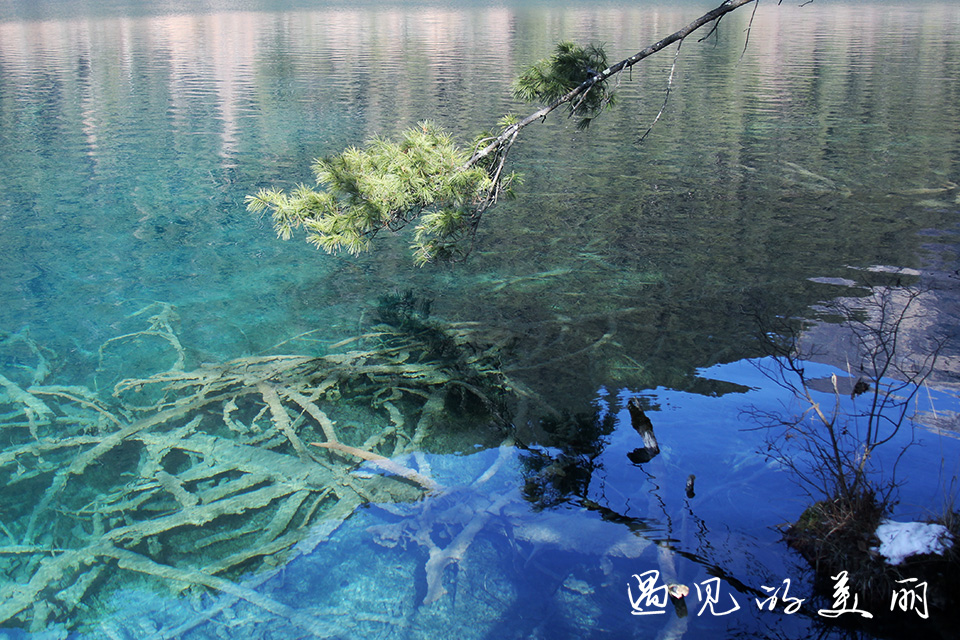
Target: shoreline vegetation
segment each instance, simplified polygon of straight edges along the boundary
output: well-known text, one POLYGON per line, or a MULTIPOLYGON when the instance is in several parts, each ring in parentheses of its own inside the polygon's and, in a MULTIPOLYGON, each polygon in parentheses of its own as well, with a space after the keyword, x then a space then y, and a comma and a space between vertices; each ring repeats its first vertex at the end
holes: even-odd
MULTIPOLYGON (((791 394, 796 402, 796 412, 763 413, 751 410, 746 413, 769 433, 765 455, 778 461, 791 472, 813 501, 784 532, 784 541, 807 561, 814 572, 814 584, 826 598, 837 599, 841 576, 865 608, 878 613, 868 626, 880 635, 895 636, 922 628, 943 637, 960 622, 960 548, 960 515, 956 508, 957 476, 941 481, 942 512, 923 523, 892 523, 891 516, 898 502, 898 489, 910 480, 897 474, 898 466, 915 445, 919 399, 931 401, 928 385, 933 375, 951 377, 951 363, 938 365, 939 357, 956 348, 956 333, 949 323, 930 324, 931 306, 939 300, 930 285, 913 272, 878 270, 866 285, 821 307, 821 325, 828 323, 835 340, 827 352, 815 341, 825 333, 788 321, 778 321, 779 329, 762 336, 777 363, 763 373, 791 394), (813 379, 807 375, 806 362, 842 360, 846 378, 813 379), (919 627, 906 627, 898 616, 908 604, 920 614, 919 627), (883 557, 894 531, 901 536, 902 557, 883 557), (916 607, 922 590, 922 615, 916 607)), ((945 460, 941 458, 941 472, 950 473, 945 460)))

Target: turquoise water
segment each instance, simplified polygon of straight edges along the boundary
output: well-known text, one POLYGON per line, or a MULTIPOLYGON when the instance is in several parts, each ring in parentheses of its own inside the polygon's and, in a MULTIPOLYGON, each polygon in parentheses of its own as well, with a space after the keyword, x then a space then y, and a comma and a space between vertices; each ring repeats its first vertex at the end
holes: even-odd
MULTIPOLYGON (((755 372, 757 317, 820 317, 816 304, 857 293, 856 286, 876 281, 876 265, 917 270, 906 279, 936 286, 916 331, 936 334, 957 326, 958 159, 960 155, 960 10, 950 4, 818 3, 807 7, 760 6, 744 51, 748 13, 726 17, 716 39, 682 46, 665 114, 640 144, 663 101, 673 55, 668 51, 621 80, 621 104, 583 134, 560 116, 527 130, 512 159, 525 178, 519 197, 488 212, 467 264, 414 268, 403 236, 381 238, 370 256, 331 256, 274 237, 269 221, 246 213, 242 199, 259 188, 308 182, 310 160, 430 117, 466 139, 507 111, 523 111, 506 89, 513 77, 563 38, 606 43, 612 60, 622 58, 701 14, 706 7, 692 2, 668 9, 651 4, 475 3, 63 3, 6 1, 0 9, 0 372, 19 389, 73 385, 73 399, 45 396, 61 418, 95 411, 78 399, 82 387, 115 412, 114 385, 121 380, 271 354, 323 355, 375 328, 381 295, 408 290, 431 302, 430 320, 488 346, 516 392, 498 421, 445 405, 446 426, 404 463, 430 472, 448 493, 361 507, 326 539, 304 538, 263 566, 239 566, 229 578, 285 607, 196 588, 185 592, 106 560, 80 606, 14 615, 3 624, 55 637, 76 629, 92 637, 216 637, 237 625, 252 637, 438 636, 585 637, 806 637, 823 621, 816 616, 759 612, 752 598, 789 577, 798 596, 811 598, 810 574, 772 528, 797 517, 809 500, 788 474, 756 452, 765 443, 742 413, 751 405, 776 408, 790 398, 755 372), (678 579, 692 586, 718 574, 743 607, 731 615, 672 615, 633 616, 625 588, 633 574, 668 565, 655 543, 670 541, 678 579), (661 456, 635 465, 626 455, 639 446, 625 409, 628 397, 642 397, 661 440, 661 456), (444 550, 472 523, 479 527, 461 557, 441 572, 446 595, 427 605, 429 543, 444 550), (519 445, 490 479, 478 484, 509 434, 519 445), (697 474, 697 497, 687 499, 682 488, 689 473, 697 474)), ((97 479, 47 516, 58 537, 44 542, 30 511, 70 457, 3 459, 4 604, 48 556, 97 530, 84 508, 147 459, 147 442, 117 454, 117 478, 97 479), (47 545, 27 556, 13 546, 47 545), (68 506, 84 514, 68 522, 68 506)), ((936 414, 901 467, 908 478, 899 509, 906 518, 940 509, 940 490, 960 471, 939 460, 956 460, 956 351, 948 346, 930 392, 936 414)), ((392 417, 381 396, 345 392, 323 407, 345 433, 368 434, 392 417)), ((91 418, 76 433, 4 427, 4 447, 104 434, 110 427, 91 418)), ((424 397, 403 391, 398 408, 413 425, 424 397)), ((235 410, 252 431, 265 400, 255 397, 235 410)), ((4 420, 21 406, 5 386, 4 420)), ((195 414, 205 420, 230 412, 224 403, 195 414)), ((828 323, 809 334, 833 347, 828 323)), ((147 543, 130 548, 161 561, 147 543)), ((366 338, 344 348, 374 348, 366 338)))

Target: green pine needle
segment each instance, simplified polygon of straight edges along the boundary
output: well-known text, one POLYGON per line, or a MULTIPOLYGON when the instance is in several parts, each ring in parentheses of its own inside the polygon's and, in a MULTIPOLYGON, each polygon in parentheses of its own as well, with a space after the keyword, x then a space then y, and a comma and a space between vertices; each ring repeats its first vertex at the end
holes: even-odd
POLYGON ((361 148, 352 147, 335 156, 317 160, 313 167, 319 189, 299 185, 288 194, 278 189, 264 189, 246 199, 248 210, 257 213, 271 210, 275 230, 280 238, 287 239, 302 225, 308 232, 307 241, 328 252, 346 251, 355 254, 368 250, 372 236, 382 229, 397 229, 417 218, 421 220, 417 228, 413 247, 420 264, 456 254, 454 245, 472 229, 475 207, 494 187, 492 179, 482 167, 464 168, 470 155, 457 145, 449 134, 436 124, 425 121, 404 132, 398 142, 377 136, 361 148))
MULTIPOLYGON (((591 45, 584 47, 571 42, 560 42, 554 55, 538 62, 532 66, 514 82, 514 96, 523 101, 550 104, 560 99, 607 68, 607 57, 601 45, 591 45)), ((583 129, 607 106, 613 103, 613 94, 607 89, 606 81, 598 81, 586 93, 568 104, 570 115, 580 118, 578 128, 583 129)))

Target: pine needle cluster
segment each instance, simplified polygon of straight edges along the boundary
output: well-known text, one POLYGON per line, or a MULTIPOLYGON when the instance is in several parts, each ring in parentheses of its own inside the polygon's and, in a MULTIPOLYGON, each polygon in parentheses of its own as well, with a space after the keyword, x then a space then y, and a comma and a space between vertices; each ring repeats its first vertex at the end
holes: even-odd
MULTIPOLYGON (((463 259, 472 249, 472 239, 484 211, 502 196, 512 197, 512 186, 522 181, 520 175, 503 170, 507 152, 525 122, 509 114, 500 119, 495 130, 480 134, 468 150, 458 145, 441 126, 426 120, 403 132, 398 141, 376 136, 360 147, 351 147, 336 155, 316 160, 312 168, 316 178, 316 187, 299 184, 288 192, 278 188, 264 188, 246 198, 247 209, 255 213, 270 211, 277 236, 287 241, 300 227, 306 231, 308 242, 332 254, 343 250, 355 255, 371 249, 373 237, 382 229, 397 231, 415 222, 411 247, 416 264, 463 259)), ((577 127, 582 129, 614 99, 596 70, 608 68, 603 47, 561 42, 553 56, 534 65, 517 80, 514 88, 517 98, 548 103, 567 101, 569 115, 579 117, 577 127), (595 81, 586 90, 571 97, 569 93, 591 79, 595 81)))
MULTIPOLYGON (((558 101, 585 82, 599 77, 600 73, 608 67, 606 54, 600 44, 583 46, 565 41, 558 44, 552 56, 539 61, 525 71, 514 83, 514 96, 520 100, 548 104, 558 101)), ((568 103, 568 115, 579 118, 577 127, 584 130, 606 106, 613 104, 614 95, 608 88, 605 80, 597 80, 588 90, 575 100, 568 103)))
POLYGON ((374 235, 381 229, 396 230, 417 219, 412 247, 418 264, 444 259, 455 259, 467 243, 460 242, 474 230, 479 219, 478 206, 496 186, 485 168, 467 165, 470 155, 455 143, 450 135, 436 124, 425 121, 404 132, 398 141, 375 136, 361 148, 352 147, 335 156, 317 160, 312 168, 320 190, 301 184, 288 193, 276 188, 264 189, 246 199, 248 209, 254 212, 271 211, 274 227, 279 237, 289 240, 294 230, 304 227, 309 242, 331 253, 343 250, 356 254, 368 250, 374 235))

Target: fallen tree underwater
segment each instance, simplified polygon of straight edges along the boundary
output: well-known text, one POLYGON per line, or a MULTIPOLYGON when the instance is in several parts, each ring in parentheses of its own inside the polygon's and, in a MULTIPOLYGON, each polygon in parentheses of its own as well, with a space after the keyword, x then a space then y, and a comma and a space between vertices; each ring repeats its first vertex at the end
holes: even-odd
MULTIPOLYGON (((150 336, 166 343, 178 356, 172 369, 147 377, 121 380, 106 399, 87 387, 43 384, 49 370, 41 349, 20 333, 0 341, 16 341, 39 360, 21 381, 0 376, 0 479, 6 488, 0 500, 0 561, 6 584, 0 584, 0 623, 40 630, 55 622, 70 627, 82 620, 89 599, 122 585, 133 574, 146 575, 179 591, 190 588, 214 589, 286 618, 310 632, 317 622, 233 581, 242 574, 277 566, 290 554, 312 549, 364 503, 411 502, 440 487, 430 478, 394 460, 400 455, 440 446, 444 427, 440 417, 452 394, 470 394, 474 412, 494 409, 507 384, 491 365, 497 348, 438 356, 434 345, 384 326, 363 338, 377 343, 373 349, 335 352, 320 356, 259 356, 183 371, 183 349, 171 329, 169 305, 151 304, 150 328, 105 343, 111 350, 150 336), (364 461, 383 473, 352 473, 364 461)), ((449 347, 460 348, 469 335, 452 329, 443 333, 449 347)))

